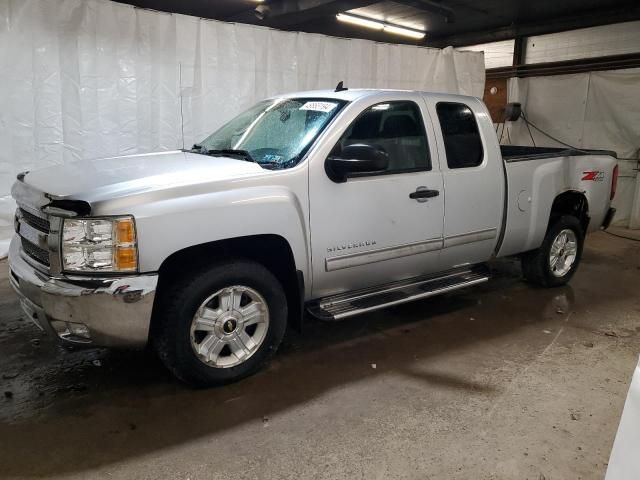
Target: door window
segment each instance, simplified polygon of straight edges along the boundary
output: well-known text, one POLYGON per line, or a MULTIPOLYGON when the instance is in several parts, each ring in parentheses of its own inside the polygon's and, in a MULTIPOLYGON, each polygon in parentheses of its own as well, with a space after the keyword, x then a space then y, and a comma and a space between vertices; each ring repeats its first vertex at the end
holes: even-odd
POLYGON ((484 156, 482 143, 474 114, 468 106, 460 103, 443 103, 437 103, 436 109, 444 140, 448 168, 453 169, 476 167, 482 164, 484 156))
POLYGON ((385 150, 389 156, 389 167, 382 174, 398 173, 431 169, 430 156, 421 112, 416 103, 409 101, 381 102, 364 111, 350 126, 333 150, 331 155, 339 157, 342 149, 347 146, 362 143, 379 146, 385 150))

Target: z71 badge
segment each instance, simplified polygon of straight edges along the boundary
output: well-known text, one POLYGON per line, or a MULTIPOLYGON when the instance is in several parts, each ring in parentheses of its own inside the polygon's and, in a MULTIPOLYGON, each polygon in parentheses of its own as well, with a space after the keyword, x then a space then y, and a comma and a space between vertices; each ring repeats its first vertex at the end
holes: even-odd
POLYGON ((582 172, 584 176, 580 179, 583 181, 593 181, 600 182, 604 181, 605 177, 605 172, 601 171, 584 171, 586 172, 582 172))

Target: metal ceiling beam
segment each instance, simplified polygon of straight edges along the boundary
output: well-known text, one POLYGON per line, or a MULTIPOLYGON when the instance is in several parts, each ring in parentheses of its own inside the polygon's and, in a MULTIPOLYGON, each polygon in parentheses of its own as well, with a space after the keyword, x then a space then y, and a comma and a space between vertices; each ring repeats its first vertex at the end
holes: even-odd
POLYGON ((515 38, 512 65, 517 66, 525 63, 526 51, 527 41, 527 37, 522 36, 515 38))
POLYGON ((640 53, 627 54, 588 58, 553 62, 519 65, 489 69, 486 70, 486 78, 491 79, 539 76, 562 75, 576 73, 595 71, 623 69, 640 67, 640 53))
POLYGON ((256 10, 261 9, 268 13, 268 17, 271 18, 293 14, 293 15, 305 12, 317 12, 321 11, 324 13, 328 11, 336 13, 353 8, 357 8, 371 4, 375 1, 357 0, 275 0, 266 4, 257 6, 256 10))
POLYGON ((609 24, 631 21, 640 19, 640 4, 622 9, 598 10, 577 16, 570 16, 521 24, 515 24, 486 31, 474 32, 469 32, 438 37, 430 37, 427 32, 426 45, 439 48, 450 46, 459 47, 512 39, 522 37, 547 34, 609 24))
POLYGON ((377 3, 380 0, 275 0, 262 5, 258 5, 255 9, 226 19, 228 21, 246 21, 248 16, 254 16, 254 24, 256 16, 264 21, 266 25, 276 27, 289 27, 300 24, 323 17, 331 16, 344 11, 367 6, 377 3))
POLYGON ((430 0, 392 0, 396 3, 412 7, 419 10, 439 15, 444 17, 446 23, 455 23, 455 14, 452 8, 444 6, 438 2, 430 0))

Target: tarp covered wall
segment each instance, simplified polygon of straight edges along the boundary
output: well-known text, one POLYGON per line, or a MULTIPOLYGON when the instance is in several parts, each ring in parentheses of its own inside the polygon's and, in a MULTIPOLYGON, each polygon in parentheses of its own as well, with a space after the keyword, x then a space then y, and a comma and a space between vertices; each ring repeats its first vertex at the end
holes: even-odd
POLYGON ((0 256, 5 253, 12 231, 15 206, 10 197, 10 187, 18 172, 83 159, 180 148, 203 138, 231 116, 263 97, 292 91, 333 87, 342 79, 347 86, 430 90, 482 96, 484 85, 484 63, 482 53, 420 48, 289 32, 143 10, 105 0, 5 0, 0 3, 0 256))
MULTIPOLYGON (((587 148, 613 150, 618 153, 620 174, 617 194, 613 205, 618 209, 613 224, 640 229, 640 182, 637 169, 640 152, 640 68, 622 70, 595 72, 558 76, 516 78, 509 80, 509 101, 521 103, 528 119, 543 130, 561 141, 580 148, 587 148)), ((508 143, 508 138, 514 144, 531 145, 531 138, 524 122, 520 120, 512 125, 507 121, 508 134, 502 136, 503 143, 508 143)), ((532 128, 532 134, 537 146, 562 146, 532 128)))

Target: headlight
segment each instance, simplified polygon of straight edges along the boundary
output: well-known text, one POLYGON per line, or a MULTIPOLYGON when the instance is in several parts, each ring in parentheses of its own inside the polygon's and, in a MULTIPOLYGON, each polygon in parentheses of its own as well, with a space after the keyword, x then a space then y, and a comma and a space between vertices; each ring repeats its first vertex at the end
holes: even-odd
POLYGON ((62 241, 62 266, 64 271, 89 272, 132 272, 137 270, 138 260, 135 224, 133 217, 78 218, 64 219, 62 241))

